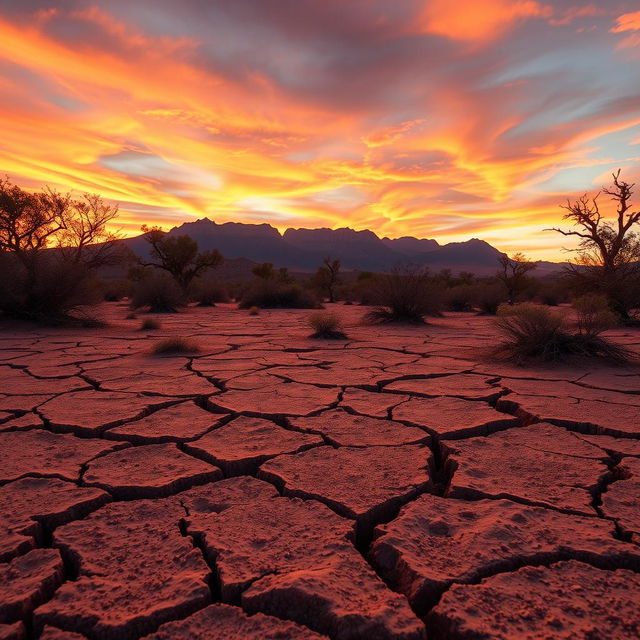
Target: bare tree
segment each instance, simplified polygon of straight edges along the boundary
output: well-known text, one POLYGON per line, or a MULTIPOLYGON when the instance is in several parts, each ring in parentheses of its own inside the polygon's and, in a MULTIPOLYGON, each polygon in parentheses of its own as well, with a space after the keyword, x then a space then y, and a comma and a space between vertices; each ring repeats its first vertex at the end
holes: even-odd
POLYGON ((496 278, 505 286, 507 293, 507 300, 509 304, 513 304, 522 293, 528 284, 527 274, 537 267, 537 263, 529 260, 521 253, 515 253, 511 259, 507 254, 502 254, 498 260, 500 267, 496 274, 496 278))
POLYGON ((70 193, 60 193, 48 187, 39 192, 28 192, 6 178, 0 180, 0 250, 4 273, 1 307, 5 313, 34 319, 64 314, 81 303, 81 293, 91 271, 117 260, 116 236, 107 231, 107 226, 117 215, 118 207, 106 203, 97 195, 85 194, 78 199, 70 193))
POLYGON ((622 180, 619 170, 612 174, 613 186, 604 188, 592 198, 585 194, 573 202, 569 201, 561 207, 567 211, 563 218, 572 222, 577 229, 568 230, 557 228, 550 229, 563 235, 580 238, 579 246, 575 250, 578 259, 567 268, 574 285, 582 292, 601 293, 607 297, 613 309, 625 320, 629 318, 629 312, 640 303, 640 238, 636 230, 640 220, 640 210, 633 211, 631 201, 635 185, 622 180), (615 217, 608 221, 601 212, 598 199, 603 193, 611 198, 616 208, 615 217))
POLYGON ((151 256, 155 261, 139 261, 142 266, 161 269, 171 274, 185 292, 192 280, 206 270, 220 266, 224 259, 217 249, 199 252, 197 242, 187 235, 173 236, 167 234, 157 227, 150 228, 142 226, 146 241, 151 245, 151 256))
POLYGON ((340 260, 325 257, 323 261, 323 265, 319 267, 314 277, 315 282, 317 287, 327 295, 330 303, 335 302, 335 288, 340 282, 340 278, 339 273, 341 265, 340 260))

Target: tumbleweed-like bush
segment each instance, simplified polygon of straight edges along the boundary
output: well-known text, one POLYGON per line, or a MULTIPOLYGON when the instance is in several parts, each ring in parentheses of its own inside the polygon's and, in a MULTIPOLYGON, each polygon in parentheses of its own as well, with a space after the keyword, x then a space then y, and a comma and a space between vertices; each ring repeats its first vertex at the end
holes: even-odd
POLYGON ((310 337, 313 338, 336 339, 346 339, 347 337, 343 329, 342 323, 339 317, 334 312, 318 311, 309 315, 308 319, 308 324, 314 330, 310 337))
POLYGON ((153 348, 153 353, 157 355, 169 354, 194 353, 198 351, 199 349, 198 345, 192 341, 182 337, 170 337, 162 340, 156 343, 153 348))
POLYGON ((585 330, 584 319, 581 329, 580 320, 576 331, 570 327, 564 317, 544 306, 528 303, 516 305, 501 305, 498 310, 497 326, 504 338, 493 354, 518 362, 529 359, 541 359, 547 361, 557 361, 572 356, 582 356, 592 358, 601 358, 620 363, 627 361, 632 355, 629 350, 600 335, 603 329, 593 324, 589 325, 589 330, 585 330))

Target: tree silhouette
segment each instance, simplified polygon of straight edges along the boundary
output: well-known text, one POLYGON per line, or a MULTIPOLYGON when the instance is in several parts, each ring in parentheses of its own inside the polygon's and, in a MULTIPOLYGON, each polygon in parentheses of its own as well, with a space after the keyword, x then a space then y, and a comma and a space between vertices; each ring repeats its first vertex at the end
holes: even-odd
POLYGON ((335 302, 335 288, 340 282, 340 278, 339 273, 341 264, 340 260, 327 257, 323 259, 323 265, 319 267, 314 277, 316 286, 327 295, 330 303, 335 302))
POLYGON ((587 194, 561 207, 567 211, 563 218, 572 222, 577 229, 566 230, 554 227, 550 229, 565 236, 573 236, 581 239, 578 248, 574 250, 577 254, 577 262, 568 266, 568 272, 575 286, 584 292, 600 293, 606 296, 614 310, 624 319, 629 319, 629 311, 640 303, 640 238, 636 230, 640 220, 640 211, 632 211, 631 200, 635 185, 620 179, 621 169, 612 174, 613 182, 611 187, 605 187, 591 199, 587 194), (616 213, 613 220, 606 220, 601 212, 598 199, 603 192, 615 203, 616 213))
POLYGON ((173 236, 167 234, 157 227, 150 228, 145 225, 141 228, 145 234, 145 239, 151 246, 151 256, 155 261, 146 261, 140 260, 140 264, 145 267, 153 267, 161 269, 171 274, 185 292, 192 280, 206 270, 220 266, 224 261, 223 257, 217 249, 199 252, 197 242, 187 235, 173 236))
POLYGON ((507 300, 509 304, 513 304, 526 287, 528 283, 527 274, 531 271, 536 268, 537 264, 529 260, 521 253, 515 253, 511 259, 507 254, 502 254, 498 260, 500 267, 495 277, 504 285, 507 291, 507 300))

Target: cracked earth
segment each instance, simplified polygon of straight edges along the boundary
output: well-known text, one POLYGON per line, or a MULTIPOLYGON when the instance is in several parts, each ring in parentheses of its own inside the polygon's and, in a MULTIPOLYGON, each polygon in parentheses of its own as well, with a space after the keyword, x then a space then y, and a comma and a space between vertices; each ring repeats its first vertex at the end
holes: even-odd
MULTIPOLYGON (((338 306, 350 339, 342 341, 311 340, 303 311, 265 311, 254 317, 225 305, 162 317, 160 331, 138 332, 139 320, 125 320, 126 308, 112 302, 103 306, 110 327, 101 330, 7 329, 0 336, 0 640, 334 639, 345 640, 494 639, 626 640, 640 636, 640 368, 598 364, 521 368, 481 359, 482 350, 497 340, 490 318, 451 313, 424 327, 363 326, 363 308, 338 306), (201 347, 194 355, 151 356, 153 343, 169 335, 187 337, 201 347)), ((640 351, 639 332, 617 330, 614 339, 640 351)))

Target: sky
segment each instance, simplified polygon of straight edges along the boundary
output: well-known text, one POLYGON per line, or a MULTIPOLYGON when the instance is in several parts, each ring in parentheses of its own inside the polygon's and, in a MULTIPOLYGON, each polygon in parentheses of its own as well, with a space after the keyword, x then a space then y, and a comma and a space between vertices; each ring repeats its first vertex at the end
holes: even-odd
POLYGON ((447 242, 479 237, 510 253, 520 251, 534 259, 563 259, 567 239, 543 229, 562 222, 561 202, 609 183, 611 171, 621 168, 625 179, 640 181, 640 0, 249 0, 111 0, 107 2, 0 0, 0 172, 26 188, 37 189, 46 184, 65 191, 95 192, 120 205, 116 227, 125 235, 136 235, 143 223, 168 227, 207 216, 214 221, 267 222, 283 231, 289 227, 369 228, 384 237, 412 235, 447 242))

